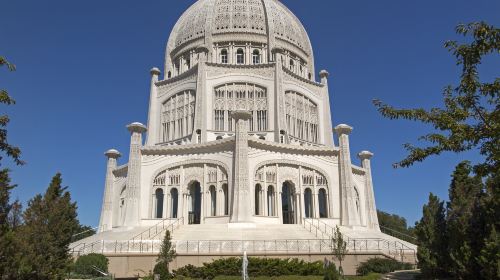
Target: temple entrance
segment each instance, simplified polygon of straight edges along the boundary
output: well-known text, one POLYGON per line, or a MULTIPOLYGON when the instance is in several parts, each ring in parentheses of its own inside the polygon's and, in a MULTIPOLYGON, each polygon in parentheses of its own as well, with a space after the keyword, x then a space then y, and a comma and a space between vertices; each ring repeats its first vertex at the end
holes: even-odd
POLYGON ((283 183, 282 192, 282 208, 283 224, 295 224, 296 222, 295 216, 296 208, 296 201, 295 188, 294 186, 291 182, 287 181, 283 183))
POLYGON ((188 187, 189 194, 188 201, 189 208, 188 217, 188 223, 191 224, 200 224, 201 216, 201 187, 199 182, 195 180, 195 182, 190 183, 188 187))

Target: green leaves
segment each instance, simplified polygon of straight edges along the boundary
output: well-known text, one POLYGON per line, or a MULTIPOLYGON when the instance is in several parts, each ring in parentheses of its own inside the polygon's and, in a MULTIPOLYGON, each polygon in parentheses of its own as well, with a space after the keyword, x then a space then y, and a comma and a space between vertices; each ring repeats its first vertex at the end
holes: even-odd
POLYGON ((457 65, 463 66, 459 86, 447 86, 443 92, 443 99, 444 107, 404 109, 398 109, 383 103, 379 100, 374 100, 373 103, 384 117, 391 119, 404 119, 432 125, 435 131, 422 136, 418 140, 428 145, 418 146, 406 143, 404 147, 408 152, 407 157, 394 165, 394 167, 408 167, 433 155, 439 155, 443 152, 453 152, 457 153, 477 148, 485 158, 484 162, 475 165, 475 171, 484 176, 492 173, 500 169, 500 77, 495 78, 493 82, 482 82, 479 77, 478 67, 486 55, 500 55, 500 29, 482 22, 463 24, 458 25, 456 29, 457 33, 469 39, 469 42, 447 41, 445 46, 456 59, 457 65))

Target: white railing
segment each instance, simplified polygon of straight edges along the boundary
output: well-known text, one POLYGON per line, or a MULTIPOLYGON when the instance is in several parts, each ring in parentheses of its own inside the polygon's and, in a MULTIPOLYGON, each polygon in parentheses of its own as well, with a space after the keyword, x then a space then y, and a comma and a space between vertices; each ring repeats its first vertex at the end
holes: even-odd
MULTIPOLYGON (((213 254, 217 255, 228 254, 241 254, 245 251, 252 254, 267 253, 332 253, 332 239, 285 239, 283 240, 198 240, 194 241, 184 240, 172 242, 178 254, 196 255, 201 254, 213 254)), ((79 254, 100 253, 158 253, 161 246, 162 240, 122 241, 111 241, 101 240, 83 248, 78 251, 79 254)), ((382 239, 349 239, 347 246, 350 253, 372 253, 392 251, 395 255, 401 248, 397 248, 382 239)))
MULTIPOLYGON (((413 256, 413 261, 416 261, 416 250, 397 240, 389 240, 382 238, 354 238, 346 234, 342 233, 347 243, 347 249, 352 252, 352 251, 356 252, 363 251, 365 252, 378 251, 385 253, 395 259, 406 260, 405 256, 409 255, 413 256)), ((317 219, 309 218, 303 218, 303 227, 311 232, 317 237, 332 239, 336 230, 337 229, 317 219)))
POLYGON ((176 229, 183 224, 184 219, 183 217, 173 220, 165 219, 133 237, 129 240, 119 241, 98 240, 90 243, 80 243, 70 249, 70 253, 78 256, 93 253, 114 253, 137 252, 145 252, 152 251, 154 247, 158 247, 158 252, 160 244, 163 240, 163 236, 160 234, 168 230, 172 233, 176 229))

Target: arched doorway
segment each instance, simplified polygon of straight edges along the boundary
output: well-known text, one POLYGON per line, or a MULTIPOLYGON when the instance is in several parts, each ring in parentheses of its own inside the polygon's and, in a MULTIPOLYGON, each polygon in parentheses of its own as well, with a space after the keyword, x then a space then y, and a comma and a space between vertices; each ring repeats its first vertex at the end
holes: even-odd
POLYGON ((257 184, 255 187, 255 199, 254 197, 255 205, 255 215, 262 215, 261 211, 261 207, 262 203, 261 202, 261 198, 262 188, 260 184, 257 184))
POLYGON ((170 192, 171 198, 171 213, 170 217, 173 218, 177 218, 178 216, 178 191, 176 188, 172 188, 170 192))
POLYGON ((276 216, 275 211, 275 194, 274 187, 271 185, 268 186, 267 194, 268 212, 268 216, 276 216))
POLYGON ((318 218, 328 218, 328 206, 326 190, 323 188, 322 187, 319 191, 318 196, 319 215, 320 217, 318 218))
POLYGON ((228 186, 227 184, 223 184, 222 188, 224 197, 224 215, 229 215, 229 201, 228 186))
POLYGON ((310 188, 307 188, 304 193, 304 201, 305 217, 307 218, 311 218, 313 217, 313 213, 312 196, 312 192, 310 188))
POLYGON ((210 212, 211 216, 217 216, 217 198, 216 187, 212 185, 212 186, 209 187, 210 196, 211 200, 211 207, 210 212))
POLYGON ((294 186, 291 182, 287 181, 283 183, 282 192, 282 206, 283 224, 295 224, 296 222, 295 216, 296 208, 296 201, 295 188, 294 186))
POLYGON ((189 197, 188 199, 189 201, 188 224, 200 224, 201 214, 201 187, 199 181, 195 181, 191 183, 190 183, 188 187, 189 197))
POLYGON ((163 210, 164 194, 163 189, 159 188, 155 190, 155 215, 154 217, 158 219, 164 218, 163 217, 163 210))

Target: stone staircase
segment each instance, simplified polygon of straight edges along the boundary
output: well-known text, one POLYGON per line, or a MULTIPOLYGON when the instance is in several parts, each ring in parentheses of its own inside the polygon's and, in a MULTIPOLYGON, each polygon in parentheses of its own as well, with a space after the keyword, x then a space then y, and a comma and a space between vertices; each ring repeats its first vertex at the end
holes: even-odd
POLYGON ((298 240, 317 239, 315 235, 301 226, 296 224, 288 225, 260 225, 258 224, 250 228, 232 228, 225 224, 200 224, 196 225, 183 225, 173 232, 173 240, 246 240, 298 240))
POLYGON ((419 270, 409 270, 407 271, 396 271, 385 275, 380 279, 383 280, 411 280, 416 279, 417 275, 421 274, 419 270))

